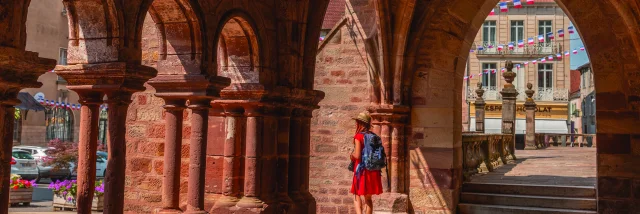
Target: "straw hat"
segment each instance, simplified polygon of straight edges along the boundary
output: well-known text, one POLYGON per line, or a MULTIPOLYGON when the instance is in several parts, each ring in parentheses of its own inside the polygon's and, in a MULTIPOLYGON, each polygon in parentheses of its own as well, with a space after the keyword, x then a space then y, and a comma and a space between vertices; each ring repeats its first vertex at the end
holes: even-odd
POLYGON ((352 117, 352 119, 368 124, 369 124, 371 120, 371 116, 370 116, 368 111, 366 111, 359 113, 356 117, 352 117))

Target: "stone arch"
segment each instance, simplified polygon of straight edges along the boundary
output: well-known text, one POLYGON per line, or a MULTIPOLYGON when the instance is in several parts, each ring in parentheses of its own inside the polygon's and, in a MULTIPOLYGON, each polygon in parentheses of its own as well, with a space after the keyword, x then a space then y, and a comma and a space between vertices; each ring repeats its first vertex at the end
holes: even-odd
POLYGON ((238 12, 232 12, 222 20, 218 34, 216 54, 217 58, 217 74, 224 77, 230 78, 232 82, 231 88, 243 89, 243 85, 257 84, 261 83, 261 58, 260 49, 258 41, 259 39, 249 18, 245 14, 238 12))
POLYGON ((64 2, 69 22, 69 37, 68 64, 85 64, 92 63, 113 62, 118 61, 120 46, 123 42, 120 28, 124 23, 124 18, 122 14, 116 11, 121 11, 122 7, 117 1, 109 0, 70 0, 64 2))
MULTIPOLYGON (((202 19, 196 9, 188 0, 154 0, 149 3, 148 12, 149 16, 155 24, 158 47, 157 53, 158 53, 156 69, 159 75, 183 74, 194 75, 203 74, 203 66, 200 66, 205 59, 203 42, 206 34, 202 30, 202 19)), ((142 40, 143 28, 142 24, 136 28, 137 31, 135 40, 138 45, 142 40)), ((144 15, 143 18, 142 23, 144 23, 144 15)))
MULTIPOLYGON (((414 165, 413 170, 426 170, 426 180, 421 184, 412 183, 410 187, 417 187, 421 185, 433 185, 438 191, 437 196, 442 199, 427 207, 413 206, 417 209, 444 209, 455 210, 456 203, 461 182, 462 155, 461 144, 461 100, 463 75, 468 54, 474 39, 487 15, 500 0, 472 1, 457 0, 453 1, 417 2, 411 32, 408 36, 411 45, 405 53, 405 68, 401 77, 405 90, 402 95, 402 104, 412 106, 411 125, 415 136, 429 136, 420 139, 420 142, 408 142, 410 163, 414 165)), ((596 93, 600 100, 597 111, 598 127, 598 170, 597 175, 600 180, 618 181, 636 177, 619 173, 628 171, 620 169, 614 173, 608 166, 621 163, 603 157, 628 159, 630 153, 630 140, 640 133, 632 128, 639 126, 638 99, 640 92, 637 80, 625 80, 625 78, 637 77, 640 62, 637 51, 638 47, 638 31, 628 29, 637 29, 638 16, 630 12, 632 8, 638 10, 638 3, 623 3, 612 1, 581 1, 557 0, 558 5, 564 10, 581 34, 589 55, 595 77, 596 93), (631 118, 626 120, 620 118, 631 118)), ((629 199, 602 192, 604 183, 599 183, 599 204, 612 204, 616 200, 629 199)), ((422 200, 416 196, 412 191, 410 198, 414 201, 422 200)))

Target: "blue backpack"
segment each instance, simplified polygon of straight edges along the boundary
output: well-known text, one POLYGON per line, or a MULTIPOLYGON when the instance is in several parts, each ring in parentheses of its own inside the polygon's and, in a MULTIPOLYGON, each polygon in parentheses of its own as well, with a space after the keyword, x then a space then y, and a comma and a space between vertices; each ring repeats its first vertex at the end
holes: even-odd
POLYGON ((386 159, 386 154, 380 137, 375 134, 371 132, 363 132, 364 137, 364 146, 362 150, 361 161, 361 165, 366 169, 372 171, 376 170, 380 170, 387 166, 386 159))

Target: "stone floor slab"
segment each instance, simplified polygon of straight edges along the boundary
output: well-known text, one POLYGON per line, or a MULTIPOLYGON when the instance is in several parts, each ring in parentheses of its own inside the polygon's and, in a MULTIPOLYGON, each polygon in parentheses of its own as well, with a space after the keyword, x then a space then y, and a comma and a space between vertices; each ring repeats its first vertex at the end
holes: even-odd
POLYGON ((596 182, 596 148, 566 147, 551 147, 543 150, 517 150, 516 153, 517 160, 513 163, 501 167, 492 172, 478 174, 471 177, 471 182, 486 183, 525 184, 546 185, 583 186, 595 186, 596 182))

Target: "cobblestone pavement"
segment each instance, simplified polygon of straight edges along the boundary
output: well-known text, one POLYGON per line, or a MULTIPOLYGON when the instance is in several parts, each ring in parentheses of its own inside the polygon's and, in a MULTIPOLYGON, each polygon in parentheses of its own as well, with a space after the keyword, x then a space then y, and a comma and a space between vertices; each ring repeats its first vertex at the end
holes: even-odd
POLYGON ((596 182, 596 148, 566 147, 550 147, 542 150, 518 150, 515 152, 517 159, 515 164, 508 164, 499 168, 492 172, 472 176, 471 181, 474 182, 497 183, 520 184, 552 185, 575 186, 595 186, 596 182))

